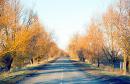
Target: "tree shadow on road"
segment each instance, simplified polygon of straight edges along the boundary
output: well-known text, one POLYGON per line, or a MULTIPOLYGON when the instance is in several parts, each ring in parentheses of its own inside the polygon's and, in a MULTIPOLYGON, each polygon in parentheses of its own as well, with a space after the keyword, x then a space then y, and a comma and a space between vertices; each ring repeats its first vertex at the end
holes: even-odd
MULTIPOLYGON (((67 83, 76 84, 130 84, 130 77, 124 76, 118 76, 102 75, 93 75, 89 73, 86 72, 86 70, 99 70, 95 67, 94 67, 90 64, 81 63, 77 61, 69 60, 59 60, 57 61, 53 61, 47 64, 38 66, 33 68, 28 69, 31 70, 38 70, 38 72, 33 73, 24 75, 24 79, 23 80, 25 80, 25 79, 28 80, 28 78, 32 77, 30 78, 41 76, 39 75, 55 74, 59 74, 63 72, 66 73, 68 72, 71 73, 79 71, 84 74, 85 74, 86 77, 84 78, 83 76, 83 78, 79 76, 79 77, 76 78, 76 77, 70 79, 66 79, 68 78, 62 80, 63 84, 69 84, 67 83)), ((54 79, 52 80, 41 82, 35 83, 38 84, 58 84, 62 81, 58 79, 54 79)), ((19 80, 18 82, 20 82, 19 80)))

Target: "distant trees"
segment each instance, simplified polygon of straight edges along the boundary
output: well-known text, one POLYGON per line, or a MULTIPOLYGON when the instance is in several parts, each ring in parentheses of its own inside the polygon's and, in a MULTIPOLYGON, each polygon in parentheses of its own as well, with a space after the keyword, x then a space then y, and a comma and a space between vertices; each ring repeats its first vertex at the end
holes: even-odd
POLYGON ((12 67, 18 67, 26 65, 30 63, 32 64, 34 63, 38 63, 41 61, 46 60, 49 58, 53 57, 57 57, 60 50, 57 46, 53 40, 53 39, 50 34, 51 33, 46 32, 44 27, 41 25, 37 15, 33 12, 33 10, 28 11, 27 10, 28 14, 24 15, 24 12, 19 0, 0 0, 0 58, 1 56, 0 62, 0 68, 2 63, 6 67, 9 65, 8 71, 12 67), (1 60, 9 58, 10 60, 9 62, 5 62, 1 61, 1 60), (7 58, 5 58, 6 56, 7 58), (53 54, 50 54, 51 53, 53 54))
MULTIPOLYGON (((104 61, 112 67, 114 71, 116 61, 118 60, 123 62, 123 70, 124 74, 129 71, 130 67, 130 0, 119 0, 117 4, 109 7, 107 11, 103 14, 101 19, 100 20, 100 21, 95 20, 91 22, 92 23, 88 26, 88 30, 86 34, 87 35, 81 36, 82 35, 75 36, 75 40, 73 39, 71 40, 68 48, 70 53, 74 53, 74 51, 77 51, 81 49, 82 48, 84 56, 87 59, 85 60, 98 65, 98 67, 102 64, 107 65, 103 63, 105 62, 104 61), (76 38, 77 37, 79 38, 76 38)), ((74 54, 77 55, 79 54, 74 54)))
POLYGON ((77 52, 79 48, 78 46, 79 46, 78 42, 79 44, 79 35, 77 34, 75 34, 71 40, 68 47, 69 52, 70 56, 72 56, 73 59, 76 59, 77 57, 77 52))
POLYGON ((76 40, 71 41, 70 46, 69 44, 69 49, 70 51, 74 51, 75 48, 75 52, 78 52, 77 56, 78 55, 80 55, 79 57, 80 59, 81 54, 82 51, 83 60, 84 59, 86 58, 89 62, 94 62, 92 63, 97 62, 99 67, 100 63, 100 59, 102 51, 103 46, 104 44, 103 35, 98 26, 99 26, 99 25, 93 22, 92 22, 89 27, 88 33, 84 36, 75 36, 80 38, 77 39, 77 42, 75 42, 76 40), (73 43, 75 43, 73 42, 78 43, 74 45, 73 43), (77 47, 74 46, 76 45, 77 47), (78 53, 80 52, 80 54, 78 53))

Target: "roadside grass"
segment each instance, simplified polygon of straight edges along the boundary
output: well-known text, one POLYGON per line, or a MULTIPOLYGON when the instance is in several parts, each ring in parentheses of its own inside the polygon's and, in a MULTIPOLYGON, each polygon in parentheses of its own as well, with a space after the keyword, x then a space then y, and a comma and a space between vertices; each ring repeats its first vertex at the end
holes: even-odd
POLYGON ((18 82, 19 81, 25 79, 23 78, 27 76, 26 75, 30 74, 35 72, 36 71, 23 70, 24 71, 11 72, 5 72, 0 74, 0 84, 14 84, 18 82))
POLYGON ((30 65, 23 67, 22 68, 17 70, 13 69, 11 71, 0 73, 0 84, 15 84, 22 80, 29 75, 31 75, 37 72, 37 70, 33 69, 39 67, 43 65, 45 65, 52 62, 56 60, 57 58, 53 59, 50 59, 47 61, 32 65, 30 65))
POLYGON ((78 67, 79 67, 80 70, 83 71, 87 78, 91 79, 93 81, 99 81, 103 82, 103 84, 105 83, 104 82, 107 84, 111 84, 109 83, 114 84, 130 84, 130 74, 124 75, 122 75, 122 71, 118 69, 116 69, 113 71, 109 68, 111 67, 101 67, 99 68, 95 65, 93 65, 89 63, 85 63, 77 61, 72 60, 73 64, 74 64, 78 67))
MULTIPOLYGON (((126 76, 130 77, 130 73, 128 73, 125 75, 123 75, 123 71, 119 69, 114 69, 114 70, 109 66, 103 66, 97 67, 96 65, 88 64, 92 67, 96 67, 95 68, 94 70, 89 70, 89 73, 93 74, 97 74, 101 75, 99 74, 103 75, 114 76, 126 76)), ((88 65, 87 63, 86 65, 88 65)))
POLYGON ((126 75, 122 75, 122 71, 118 69, 115 69, 114 71, 107 69, 103 68, 105 69, 101 68, 98 68, 98 67, 91 64, 85 64, 86 68, 84 69, 87 77, 89 73, 89 75, 94 79, 92 80, 99 80, 100 82, 100 80, 104 82, 110 82, 116 84, 120 84, 118 83, 125 84, 130 84, 130 74, 129 73, 126 75))
POLYGON ((81 70, 87 71, 87 73, 90 73, 96 75, 104 75, 117 76, 126 76, 130 77, 130 73, 128 73, 125 75, 123 75, 123 71, 119 69, 114 69, 114 71, 112 70, 110 66, 103 66, 97 67, 97 65, 88 63, 78 62, 80 61, 75 61, 75 64, 79 66, 77 67, 80 67, 81 70))

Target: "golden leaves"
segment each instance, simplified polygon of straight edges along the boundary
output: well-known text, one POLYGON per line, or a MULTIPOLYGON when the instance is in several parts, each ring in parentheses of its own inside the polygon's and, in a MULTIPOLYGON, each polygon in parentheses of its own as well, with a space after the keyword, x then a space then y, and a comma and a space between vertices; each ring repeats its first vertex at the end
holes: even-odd
MULTIPOLYGON (((21 8, 21 4, 20 6, 19 0, 8 0, 10 1, 6 1, 2 4, 0 4, 0 39, 0 47, 1 53, 0 51, 0 56, 3 56, 5 53, 10 52, 16 52, 16 54, 14 56, 18 57, 14 59, 17 59, 26 57, 27 58, 28 56, 28 60, 31 60, 36 58, 39 59, 40 57, 40 60, 45 58, 46 56, 48 59, 48 54, 51 53, 55 54, 55 56, 58 52, 60 50, 52 39, 49 32, 46 32, 44 28, 40 23, 36 14, 34 14, 32 10, 28 11, 31 12, 27 16, 25 15, 26 20, 25 22, 21 24, 21 20, 23 20, 20 18, 21 14, 23 14, 24 11, 21 8)), ((23 62, 26 60, 22 60, 23 62)))
POLYGON ((74 56, 78 53, 76 52, 82 49, 85 56, 92 56, 90 57, 95 56, 97 55, 95 54, 99 54, 101 52, 104 45, 104 39, 102 38, 104 38, 102 33, 99 29, 99 25, 93 22, 89 25, 88 29, 89 27, 88 33, 83 36, 82 34, 82 36, 77 34, 77 35, 74 36, 71 40, 69 46, 69 52, 74 56))

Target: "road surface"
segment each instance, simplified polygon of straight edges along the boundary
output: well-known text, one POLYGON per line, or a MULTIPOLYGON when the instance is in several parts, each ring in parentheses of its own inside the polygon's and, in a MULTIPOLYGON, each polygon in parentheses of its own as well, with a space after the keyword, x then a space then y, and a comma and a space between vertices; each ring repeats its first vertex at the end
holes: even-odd
POLYGON ((104 80, 107 80, 97 76, 93 76, 93 75, 87 73, 82 70, 79 69, 81 68, 77 65, 67 57, 62 57, 58 59, 55 62, 47 64, 39 67, 35 69, 39 71, 35 73, 26 77, 26 78, 22 81, 17 84, 118 84, 120 81, 114 83, 110 82, 104 80))

